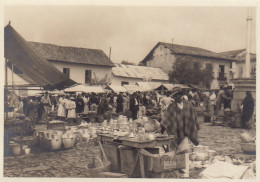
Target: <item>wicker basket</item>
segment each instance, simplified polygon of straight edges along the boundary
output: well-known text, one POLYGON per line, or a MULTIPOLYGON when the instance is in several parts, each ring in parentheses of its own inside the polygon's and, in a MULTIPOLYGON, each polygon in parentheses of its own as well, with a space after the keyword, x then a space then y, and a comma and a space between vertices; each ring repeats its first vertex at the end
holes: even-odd
POLYGON ((104 161, 100 160, 97 156, 96 159, 98 159, 101 163, 102 166, 97 168, 89 168, 86 170, 86 174, 90 177, 100 177, 99 173, 100 175, 100 173, 110 171, 111 167, 111 162, 109 161, 104 161))
POLYGON ((256 154, 256 144, 254 143, 241 143, 241 147, 244 153, 251 154, 256 154))

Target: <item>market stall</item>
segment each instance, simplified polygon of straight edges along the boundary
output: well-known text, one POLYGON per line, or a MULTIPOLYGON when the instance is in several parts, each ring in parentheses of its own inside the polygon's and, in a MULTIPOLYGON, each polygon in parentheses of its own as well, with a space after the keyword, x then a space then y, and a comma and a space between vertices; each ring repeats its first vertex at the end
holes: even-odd
POLYGON ((92 93, 90 92, 97 93, 103 93, 105 92, 102 87, 98 86, 90 86, 83 84, 74 86, 64 89, 64 92, 79 92, 92 93))
POLYGON ((125 87, 117 85, 109 85, 105 88, 111 90, 116 93, 125 92, 127 92, 127 89, 125 87))
POLYGON ((119 172, 128 175, 128 177, 163 177, 166 172, 180 169, 185 168, 185 154, 181 154, 177 155, 175 152, 170 150, 170 146, 173 136, 163 135, 155 132, 160 127, 156 120, 152 120, 145 118, 133 121, 123 116, 119 116, 117 120, 112 120, 108 123, 104 122, 97 130, 98 139, 101 144, 101 149, 105 153, 108 160, 112 163, 112 167, 113 171, 119 172))

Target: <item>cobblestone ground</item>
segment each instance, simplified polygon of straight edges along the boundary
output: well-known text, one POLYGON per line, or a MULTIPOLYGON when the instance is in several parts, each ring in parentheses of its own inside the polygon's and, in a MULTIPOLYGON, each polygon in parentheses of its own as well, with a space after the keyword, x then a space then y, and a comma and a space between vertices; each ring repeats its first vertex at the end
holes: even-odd
MULTIPOLYGON (((4 157, 4 177, 87 177, 85 166, 89 163, 90 160, 93 155, 91 152, 86 150, 86 148, 91 149, 96 155, 100 156, 101 154, 97 143, 93 141, 83 145, 78 145, 73 149, 54 152, 44 151, 39 151, 35 150, 32 154, 28 156, 10 157, 4 157)), ((209 123, 201 123, 201 129, 199 132, 200 139, 200 143, 203 145, 209 146, 211 150, 216 150, 219 155, 227 155, 231 157, 239 158, 245 160, 255 160, 255 155, 247 155, 242 152, 240 145, 240 134, 244 132, 248 132, 254 136, 256 132, 255 129, 251 130, 235 129, 227 127, 217 126, 213 126, 209 123)), ((201 169, 192 169, 190 173, 191 178, 197 178, 198 174, 203 170, 201 169)))

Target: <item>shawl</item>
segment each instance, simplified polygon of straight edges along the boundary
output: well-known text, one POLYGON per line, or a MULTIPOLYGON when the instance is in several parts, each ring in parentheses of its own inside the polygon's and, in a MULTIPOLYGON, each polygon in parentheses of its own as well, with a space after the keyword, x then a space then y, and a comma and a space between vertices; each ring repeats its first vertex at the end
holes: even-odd
POLYGON ((251 117, 254 111, 254 101, 251 95, 250 96, 246 96, 245 99, 244 99, 242 104, 243 104, 242 120, 242 121, 246 122, 249 121, 249 120, 251 117))
POLYGON ((161 123, 165 128, 168 134, 170 135, 174 135, 174 139, 173 144, 176 146, 178 146, 184 138, 185 136, 189 138, 194 145, 198 145, 199 144, 198 137, 198 130, 200 129, 199 125, 197 121, 197 116, 193 106, 192 105, 189 101, 183 101, 183 108, 182 110, 177 106, 176 102, 171 103, 166 110, 162 118, 161 123))

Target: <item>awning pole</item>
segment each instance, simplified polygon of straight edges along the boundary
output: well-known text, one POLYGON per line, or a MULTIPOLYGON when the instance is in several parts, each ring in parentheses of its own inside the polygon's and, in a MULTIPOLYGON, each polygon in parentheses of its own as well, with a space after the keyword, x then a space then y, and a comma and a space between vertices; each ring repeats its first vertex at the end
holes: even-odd
POLYGON ((7 87, 8 83, 8 75, 7 62, 7 58, 5 58, 5 87, 7 87))
POLYGON ((14 67, 12 62, 12 88, 14 88, 14 67))
POLYGON ((5 58, 5 89, 6 93, 5 94, 5 99, 7 99, 3 102, 6 102, 6 108, 7 106, 6 111, 6 119, 8 119, 8 106, 9 108, 8 103, 8 73, 7 62, 7 58, 5 58))

